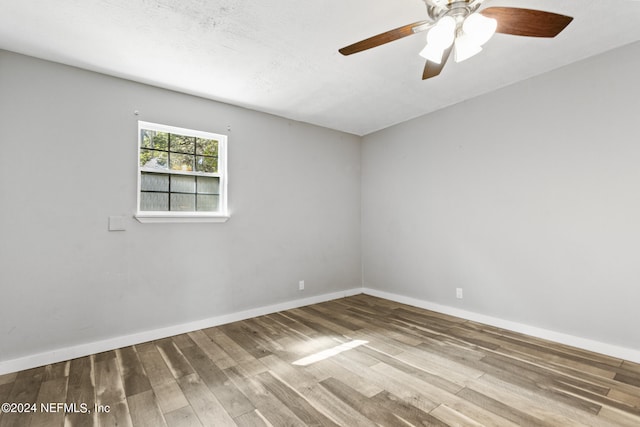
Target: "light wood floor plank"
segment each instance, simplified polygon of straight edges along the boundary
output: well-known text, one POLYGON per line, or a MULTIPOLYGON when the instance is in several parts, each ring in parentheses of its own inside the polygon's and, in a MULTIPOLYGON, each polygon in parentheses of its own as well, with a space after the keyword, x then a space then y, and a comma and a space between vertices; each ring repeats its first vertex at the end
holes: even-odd
MULTIPOLYGON (((14 383, 9 383, 11 386, 11 390, 6 399, 2 403, 6 402, 11 403, 28 403, 30 404, 35 402, 46 370, 42 367, 19 372, 16 376, 14 383)), ((27 426, 30 424, 33 414, 25 412, 21 413, 17 412, 12 412, 8 413, 3 413, 0 419, 0 427, 27 426)))
POLYGON ((237 363, 255 360, 255 358, 228 336, 220 329, 215 328, 204 329, 205 334, 217 345, 226 352, 231 359, 237 363))
POLYGON ((129 410, 133 425, 137 427, 166 427, 166 422, 158 406, 156 398, 152 389, 132 396, 128 396, 127 399, 129 410))
POLYGON ((391 426, 401 424, 401 420, 385 407, 376 404, 366 397, 339 380, 334 378, 329 378, 319 383, 326 389, 337 398, 348 405, 371 422, 391 426))
POLYGON ((337 378, 349 385, 363 395, 370 398, 383 391, 382 388, 370 382, 365 378, 355 374, 344 366, 331 359, 327 359, 313 364, 306 367, 305 370, 313 375, 316 380, 320 382, 329 378, 337 378))
POLYGON ((108 405, 123 401, 126 397, 124 388, 118 366, 116 358, 111 358, 95 363, 95 383, 96 403, 103 405, 108 405))
POLYGON ((236 426, 232 418, 226 411, 218 400, 200 378, 195 373, 190 375, 180 378, 178 382, 184 394, 200 421, 205 426, 219 426, 223 427, 227 426, 231 427, 236 426))
POLYGON ((491 412, 514 423, 514 425, 523 425, 535 427, 550 426, 550 425, 535 417, 495 399, 468 388, 464 388, 457 393, 457 396, 475 405, 491 412))
POLYGON ((175 378, 161 354, 155 345, 145 346, 146 347, 136 346, 140 360, 151 385, 152 386, 157 386, 175 380, 175 378))
POLYGON ((395 359, 408 365, 425 371, 431 374, 444 378, 460 387, 464 387, 470 379, 478 378, 485 374, 483 371, 471 368, 451 360, 442 357, 438 355, 413 348, 409 348, 401 353, 394 355, 395 359))
POLYGON ((608 396, 610 398, 624 403, 633 407, 640 408, 640 395, 625 392, 624 390, 610 389, 608 396))
POLYGON ((0 375, 0 385, 10 384, 11 383, 15 382, 16 378, 18 374, 16 371, 15 373, 11 373, 3 375, 0 375))
MULTIPOLYGON (((0 404, 7 402, 9 402, 8 397, 14 385, 14 382, 10 382, 0 385, 0 404)), ((2 425, 3 412, 0 409, 0 425, 2 425)), ((15 375, 13 378, 15 379, 15 375)))
POLYGON ((212 392, 225 409, 228 414, 232 418, 251 411, 255 409, 251 403, 237 388, 224 372, 217 367, 206 355, 203 350, 196 346, 184 348, 184 353, 188 360, 195 369, 200 378, 212 392))
POLYGON ((496 378, 490 375, 486 375, 481 378, 472 382, 469 387, 477 392, 501 402, 517 410, 532 416, 551 426, 594 426, 605 425, 608 423, 599 421, 595 415, 588 411, 583 411, 547 396, 537 394, 534 390, 496 378))
POLYGON ((169 413, 165 414, 165 417, 168 427, 202 427, 202 424, 191 407, 186 406, 179 409, 177 409, 169 413))
POLYGON ((630 427, 636 427, 640 426, 640 417, 612 408, 605 407, 599 412, 599 417, 608 422, 612 425, 630 427))
POLYGON ((234 421, 238 427, 269 427, 274 426, 266 420, 258 410, 250 412, 235 418, 234 421))
POLYGON ((464 387, 450 381, 443 376, 438 376, 427 371, 422 368, 411 365, 397 358, 403 354, 402 353, 392 356, 385 354, 367 346, 358 349, 358 351, 365 353, 394 368, 404 373, 425 383, 430 384, 440 389, 448 392, 454 394, 464 387))
POLYGON ((640 375, 640 363, 635 363, 628 361, 623 361, 621 365, 622 368, 629 371, 636 373, 638 375, 640 375))
POLYGON ((43 411, 41 405, 43 404, 48 405, 59 401, 60 397, 67 395, 67 386, 68 378, 62 377, 43 382, 40 388, 36 403, 38 410, 33 414, 30 427, 62 427, 64 424, 65 415, 64 411, 54 412, 49 412, 43 411))
POLYGON ((65 416, 65 425, 71 427, 81 426, 91 427, 97 425, 97 414, 85 412, 82 407, 83 404, 92 411, 95 405, 94 368, 93 356, 88 356, 82 358, 71 360, 66 398, 66 403, 72 408, 65 416))
POLYGON ((123 399, 123 401, 113 403, 109 405, 109 412, 103 411, 98 414, 99 427, 133 427, 133 422, 132 422, 127 401, 123 399))
POLYGON ((376 369, 381 363, 370 367, 361 365, 353 360, 349 354, 336 356, 336 359, 343 363, 350 370, 359 376, 366 377, 370 382, 396 396, 422 411, 427 413, 438 406, 438 402, 431 400, 423 394, 421 388, 417 388, 410 384, 406 384, 400 379, 385 375, 376 369))
POLYGON ((178 384, 175 380, 172 380, 155 386, 153 388, 159 407, 164 414, 175 411, 184 407, 189 406, 189 402, 187 400, 178 384))
POLYGON ((169 368, 175 378, 178 379, 194 373, 193 367, 188 362, 173 340, 169 338, 156 341, 156 344, 166 364, 169 368))
POLYGON ((237 362, 232 358, 217 344, 201 330, 189 333, 189 335, 197 346, 198 345, 213 362, 221 369, 225 369, 232 366, 236 366, 237 362))
POLYGON ((269 371, 259 375, 258 379, 264 386, 270 392, 286 406, 303 422, 307 425, 314 426, 333 426, 338 427, 337 425, 314 407, 301 395, 295 389, 284 383, 274 376, 269 371))
POLYGON ((288 407, 267 390, 263 384, 253 377, 246 377, 239 373, 236 367, 232 367, 225 370, 226 374, 252 403, 255 407, 257 411, 266 421, 266 423, 275 426, 304 426, 304 424, 288 407))
POLYGON ((195 343, 188 334, 179 334, 181 335, 173 336, 172 339, 178 348, 180 349, 193 346, 195 343))
POLYGON ((116 350, 118 365, 122 378, 126 396, 132 396, 147 391, 151 390, 151 384, 134 347, 127 347, 116 350))
POLYGON ((280 312, 269 315, 270 318, 274 320, 274 321, 283 325, 288 329, 288 331, 303 337, 307 338, 314 337, 319 335, 318 331, 298 321, 291 317, 289 312, 280 312))
POLYGON ((271 354, 268 343, 264 340, 257 336, 257 332, 253 330, 244 321, 225 325, 221 327, 221 330, 239 346, 245 351, 250 354, 253 358, 257 359, 271 354))
POLYGON ((431 412, 431 415, 437 418, 443 422, 447 425, 452 426, 479 427, 484 427, 484 425, 477 422, 472 419, 466 415, 457 411, 450 407, 445 404, 440 405, 431 412))
POLYGON ((424 411, 411 404, 409 400, 398 397, 386 391, 382 391, 376 395, 371 400, 372 403, 383 407, 392 413, 401 420, 409 425, 416 426, 446 427, 447 425, 431 415, 428 411, 424 411))
MULTIPOLYGON (((70 361, 64 361, 66 362, 61 362, 53 364, 47 365, 45 368, 45 373, 43 381, 48 381, 60 378, 64 378, 68 377, 69 373, 70 365, 70 361)), ((115 352, 111 352, 115 356, 115 352)))

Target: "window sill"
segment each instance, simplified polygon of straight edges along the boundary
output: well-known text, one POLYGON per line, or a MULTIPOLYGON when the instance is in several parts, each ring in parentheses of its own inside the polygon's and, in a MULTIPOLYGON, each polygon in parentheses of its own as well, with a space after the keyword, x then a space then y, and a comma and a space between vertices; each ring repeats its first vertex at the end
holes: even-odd
POLYGON ((231 217, 227 214, 214 214, 206 213, 184 212, 160 212, 156 213, 152 212, 139 212, 135 214, 135 218, 142 223, 224 223, 231 217))

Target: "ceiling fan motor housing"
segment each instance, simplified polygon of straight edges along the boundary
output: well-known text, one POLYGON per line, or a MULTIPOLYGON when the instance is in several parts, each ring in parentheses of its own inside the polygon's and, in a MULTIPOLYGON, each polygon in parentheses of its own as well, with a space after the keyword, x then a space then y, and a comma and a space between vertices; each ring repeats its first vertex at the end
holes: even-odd
POLYGON ((481 4, 481 0, 458 0, 454 1, 448 0, 423 0, 427 7, 428 14, 432 20, 436 21, 445 16, 453 17, 458 25, 459 27, 464 19, 479 8, 481 4))
POLYGON ((456 3, 466 3, 469 7, 473 6, 477 6, 485 0, 423 0, 427 6, 433 6, 433 7, 445 9, 456 3))

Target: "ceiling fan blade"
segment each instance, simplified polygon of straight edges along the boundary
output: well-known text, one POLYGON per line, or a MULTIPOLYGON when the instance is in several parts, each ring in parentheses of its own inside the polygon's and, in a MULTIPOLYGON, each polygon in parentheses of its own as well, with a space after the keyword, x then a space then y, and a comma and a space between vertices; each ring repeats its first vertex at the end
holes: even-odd
POLYGON ((445 50, 443 56, 441 63, 439 64, 429 61, 426 62, 425 67, 423 73, 422 79, 425 80, 439 75, 444 67, 450 55, 453 48, 453 44, 452 46, 445 50))
POLYGON ((416 33, 417 32, 426 30, 428 27, 424 25, 430 23, 430 21, 419 21, 374 36, 342 48, 338 51, 343 55, 350 55, 356 53, 375 47, 385 44, 416 33))
POLYGON ((484 16, 496 19, 498 23, 496 32, 505 34, 521 36, 540 37, 552 38, 559 34, 573 19, 572 17, 539 10, 505 7, 490 7, 478 12, 484 16))

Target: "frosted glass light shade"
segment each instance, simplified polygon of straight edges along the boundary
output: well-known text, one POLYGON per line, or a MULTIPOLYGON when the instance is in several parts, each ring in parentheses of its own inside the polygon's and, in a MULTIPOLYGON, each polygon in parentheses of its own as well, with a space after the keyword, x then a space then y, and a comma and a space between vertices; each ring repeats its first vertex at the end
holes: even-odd
POLYGON ((446 16, 440 19, 433 28, 431 28, 427 34, 427 44, 424 49, 420 52, 420 56, 421 56, 432 62, 440 64, 445 50, 452 45, 455 37, 456 23, 454 18, 446 16))
POLYGON ((496 30, 497 26, 497 22, 495 19, 486 17, 478 13, 473 13, 467 17, 463 23, 462 28, 465 35, 472 37, 474 42, 477 46, 481 46, 487 42, 492 37, 496 30))
POLYGON ((464 34, 456 38, 455 43, 455 62, 461 62, 481 52, 483 48, 474 41, 470 36, 464 34))
POLYGON ((439 20, 433 28, 427 33, 427 43, 432 44, 444 50, 449 47, 453 43, 455 35, 456 23, 455 19, 449 16, 445 16, 439 20))
POLYGON ((444 49, 438 47, 428 43, 425 47, 419 54, 419 55, 428 60, 435 63, 440 64, 442 60, 444 53, 444 49))

